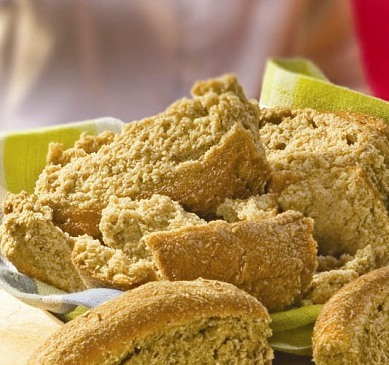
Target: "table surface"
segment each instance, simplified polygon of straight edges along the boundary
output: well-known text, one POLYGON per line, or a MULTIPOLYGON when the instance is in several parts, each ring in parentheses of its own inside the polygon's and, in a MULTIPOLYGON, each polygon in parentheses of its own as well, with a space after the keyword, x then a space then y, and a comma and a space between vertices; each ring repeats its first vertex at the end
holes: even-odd
MULTIPOLYGON (((35 308, 23 303, 4 291, 0 289, 0 365, 25 365, 29 357, 36 348, 40 345, 56 330, 64 324, 50 314, 42 310, 35 308)), ((313 365, 311 358, 306 357, 294 356, 280 353, 276 353, 273 365, 313 365)))

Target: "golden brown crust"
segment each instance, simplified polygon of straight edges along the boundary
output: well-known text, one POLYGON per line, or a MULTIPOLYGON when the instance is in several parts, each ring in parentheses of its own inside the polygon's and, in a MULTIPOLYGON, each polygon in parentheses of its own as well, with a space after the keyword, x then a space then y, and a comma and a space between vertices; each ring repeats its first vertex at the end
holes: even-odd
POLYGON ((156 193, 164 194, 179 202, 189 211, 197 213, 202 216, 211 216, 215 214, 217 206, 227 197, 236 198, 245 198, 253 194, 262 193, 270 171, 256 125, 259 115, 258 104, 250 101, 244 96, 235 76, 225 76, 220 78, 200 83, 195 87, 193 99, 183 99, 173 104, 164 112, 159 115, 125 125, 122 131, 110 142, 96 142, 97 148, 92 142, 86 143, 88 148, 83 146, 59 153, 45 169, 37 182, 35 192, 41 199, 53 209, 55 219, 70 233, 78 233, 80 229, 96 238, 98 219, 101 211, 108 203, 110 196, 127 197, 135 199, 148 198, 156 193), (97 149, 95 153, 87 153, 91 148, 97 149), (91 212, 95 212, 95 218, 91 219, 91 212))
POLYGON ((135 341, 139 341, 158 331, 163 331, 170 327, 186 325, 199 319, 214 317, 219 318, 233 317, 253 321, 261 321, 265 330, 261 337, 265 338, 270 334, 269 325, 270 319, 266 310, 257 300, 246 293, 229 284, 219 282, 203 280, 188 282, 159 282, 149 283, 131 291, 125 293, 119 297, 89 311, 65 325, 40 348, 35 353, 29 361, 29 365, 48 364, 74 365, 105 364, 118 364, 133 351, 135 341))
POLYGON ((344 365, 381 364, 388 363, 389 359, 388 347, 389 341, 389 266, 372 271, 360 277, 337 292, 324 306, 315 324, 313 335, 313 352, 315 363, 319 365, 344 365))
POLYGON ((157 232, 145 237, 145 241, 153 253, 155 262, 160 271, 161 278, 171 280, 192 280, 200 277, 229 282, 246 291, 257 298, 271 311, 280 310, 293 303, 308 287, 317 264, 317 250, 316 241, 312 238, 313 222, 310 218, 305 218, 299 213, 290 211, 279 215, 274 218, 255 221, 243 221, 235 223, 229 223, 221 221, 214 221, 205 226, 194 226, 168 232, 157 232))

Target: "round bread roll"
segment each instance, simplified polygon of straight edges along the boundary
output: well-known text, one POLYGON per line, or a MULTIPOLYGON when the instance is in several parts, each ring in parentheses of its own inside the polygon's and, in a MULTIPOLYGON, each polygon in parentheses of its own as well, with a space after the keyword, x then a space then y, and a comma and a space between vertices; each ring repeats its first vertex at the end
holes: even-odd
POLYGON ((316 365, 376 365, 389 364, 389 266, 373 271, 360 277, 337 292, 324 306, 315 325, 313 335, 313 355, 316 365))
POLYGON ((273 353, 266 339, 271 335, 269 315, 264 306, 253 297, 232 285, 222 282, 199 279, 194 281, 170 282, 166 281, 152 282, 130 291, 85 313, 65 325, 38 349, 29 360, 28 364, 70 365, 111 364, 224 364, 230 363, 249 364, 271 364, 273 353))

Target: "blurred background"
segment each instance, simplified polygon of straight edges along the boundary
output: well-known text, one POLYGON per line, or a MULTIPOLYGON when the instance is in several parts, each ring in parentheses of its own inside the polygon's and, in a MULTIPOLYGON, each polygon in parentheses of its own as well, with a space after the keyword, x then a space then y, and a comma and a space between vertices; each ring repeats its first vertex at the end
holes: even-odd
POLYGON ((105 116, 113 116, 128 122, 158 113, 178 98, 190 95, 190 88, 196 80, 220 75, 227 72, 236 73, 250 99, 259 97, 265 62, 268 57, 305 57, 315 62, 332 82, 363 92, 386 98, 385 89, 374 77, 378 72, 380 80, 386 67, 386 59, 378 68, 376 59, 368 57, 376 52, 381 60, 380 51, 389 43, 383 29, 379 30, 379 17, 385 25, 389 9, 387 0, 134 0, 0 0, 0 131, 13 130, 63 123, 105 116))

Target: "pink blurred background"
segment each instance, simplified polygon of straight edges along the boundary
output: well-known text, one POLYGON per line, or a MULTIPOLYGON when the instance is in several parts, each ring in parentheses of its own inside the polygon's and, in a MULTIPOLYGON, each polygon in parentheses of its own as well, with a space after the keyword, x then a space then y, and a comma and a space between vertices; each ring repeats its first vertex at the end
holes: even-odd
POLYGON ((307 57, 317 64, 332 82, 384 98, 389 100, 388 77, 385 54, 389 48, 386 23, 389 3, 385 0, 200 0, 0 0, 0 131, 28 128, 87 119, 109 115, 127 121, 135 120, 160 112, 176 99, 188 95, 193 81, 232 72, 237 74, 249 97, 258 99, 266 58, 271 57, 307 57))

